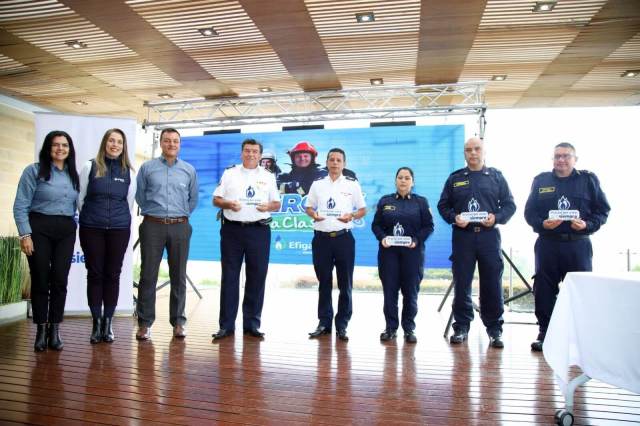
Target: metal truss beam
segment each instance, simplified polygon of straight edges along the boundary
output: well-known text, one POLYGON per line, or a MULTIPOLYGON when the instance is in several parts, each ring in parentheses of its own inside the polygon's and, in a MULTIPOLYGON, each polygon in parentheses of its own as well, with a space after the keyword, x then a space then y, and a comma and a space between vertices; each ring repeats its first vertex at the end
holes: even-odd
POLYGON ((485 82, 469 82, 456 84, 403 86, 377 86, 361 89, 273 94, 209 99, 203 99, 146 103, 148 115, 143 126, 186 128, 213 127, 225 127, 269 123, 299 123, 351 119, 388 119, 446 115, 474 114, 482 116, 486 107, 484 96, 485 82))

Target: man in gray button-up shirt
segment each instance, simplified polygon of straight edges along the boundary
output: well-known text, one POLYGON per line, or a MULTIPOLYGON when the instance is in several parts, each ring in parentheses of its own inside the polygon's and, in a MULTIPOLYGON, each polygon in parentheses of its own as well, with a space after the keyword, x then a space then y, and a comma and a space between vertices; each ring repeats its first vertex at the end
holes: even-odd
POLYGON ((155 318, 155 309, 156 287, 159 267, 164 249, 167 248, 170 279, 170 322, 173 327, 173 336, 181 338, 186 336, 185 328, 186 267, 192 230, 188 218, 198 204, 198 183, 194 167, 178 158, 180 147, 180 135, 176 129, 163 129, 160 136, 161 157, 147 161, 141 167, 137 177, 137 186, 136 199, 144 219, 139 228, 139 235, 141 251, 141 267, 137 306, 136 307, 139 328, 136 337, 139 341, 150 339, 150 330, 155 318))

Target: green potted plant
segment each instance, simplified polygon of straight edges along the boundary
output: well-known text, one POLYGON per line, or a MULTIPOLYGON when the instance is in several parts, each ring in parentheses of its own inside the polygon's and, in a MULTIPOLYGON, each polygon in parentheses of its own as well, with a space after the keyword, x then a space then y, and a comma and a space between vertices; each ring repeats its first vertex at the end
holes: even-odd
POLYGON ((26 270, 25 259, 20 249, 20 243, 18 238, 14 236, 2 236, 0 239, 0 323, 26 317, 27 307, 27 302, 22 300, 23 296, 23 284, 27 275, 26 270))

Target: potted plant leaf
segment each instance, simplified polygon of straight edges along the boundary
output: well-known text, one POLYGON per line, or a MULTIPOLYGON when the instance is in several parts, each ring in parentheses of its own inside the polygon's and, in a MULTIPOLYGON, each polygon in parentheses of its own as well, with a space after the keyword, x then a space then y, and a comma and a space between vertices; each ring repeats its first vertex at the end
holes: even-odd
POLYGON ((14 236, 2 236, 0 239, 0 323, 14 320, 26 317, 27 309, 27 302, 22 300, 23 296, 23 284, 28 274, 26 272, 26 261, 20 249, 20 243, 18 238, 14 236))

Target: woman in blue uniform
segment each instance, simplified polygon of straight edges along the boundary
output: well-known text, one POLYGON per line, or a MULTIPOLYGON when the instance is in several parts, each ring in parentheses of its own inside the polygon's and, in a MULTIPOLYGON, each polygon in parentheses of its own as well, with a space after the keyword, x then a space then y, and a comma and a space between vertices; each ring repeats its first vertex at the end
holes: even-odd
POLYGON ((31 298, 34 322, 37 328, 34 350, 38 352, 44 351, 48 345, 51 349, 62 350, 63 343, 59 335, 59 324, 63 319, 67 290, 68 278, 76 236, 76 224, 74 220, 79 183, 75 162, 75 151, 71 137, 65 131, 52 131, 46 136, 39 154, 39 162, 26 167, 19 182, 13 209, 15 221, 19 232, 21 249, 27 256, 31 278, 31 298))
POLYGON ((135 192, 136 181, 128 155, 126 136, 122 130, 113 128, 106 131, 103 137, 96 157, 85 164, 80 176, 81 190, 78 203, 80 214, 80 241, 85 257, 85 265, 87 269, 87 297, 93 320, 93 327, 89 342, 95 344, 103 341, 111 344, 114 340, 112 320, 118 300, 121 268, 130 237, 131 213, 135 192))
POLYGON ((414 319, 417 313, 417 299, 422 273, 424 257, 424 243, 434 230, 433 220, 427 199, 412 192, 414 184, 414 172, 408 167, 400 167, 395 175, 396 192, 382 197, 379 201, 372 225, 372 230, 379 242, 378 268, 384 294, 384 313, 386 321, 386 329, 380 336, 380 341, 387 341, 395 338, 397 329, 400 324, 398 316, 398 290, 403 293, 403 305, 401 322, 406 343, 416 343, 417 339, 414 333, 415 325, 414 319), (400 236, 412 238, 407 246, 393 245, 389 237, 400 237, 400 236))

